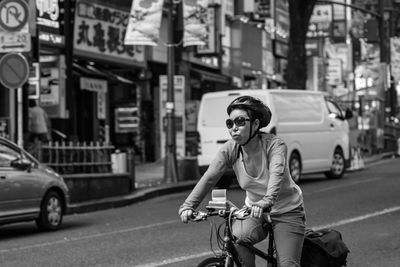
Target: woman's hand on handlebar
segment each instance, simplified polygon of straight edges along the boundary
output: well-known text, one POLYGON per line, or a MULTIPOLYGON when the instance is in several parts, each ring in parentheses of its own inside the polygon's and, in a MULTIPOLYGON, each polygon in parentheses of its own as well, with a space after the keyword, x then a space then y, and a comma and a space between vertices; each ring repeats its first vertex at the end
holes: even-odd
POLYGON ((250 217, 259 218, 262 216, 263 212, 263 211, 262 207, 261 207, 257 205, 252 205, 250 213, 250 217))
POLYGON ((270 210, 270 205, 269 205, 263 200, 260 201, 252 205, 250 215, 250 217, 260 218, 264 212, 269 212, 270 210))
POLYGON ((184 223, 188 223, 189 220, 194 217, 194 210, 190 209, 186 209, 182 211, 180 215, 181 219, 182 222, 184 223))

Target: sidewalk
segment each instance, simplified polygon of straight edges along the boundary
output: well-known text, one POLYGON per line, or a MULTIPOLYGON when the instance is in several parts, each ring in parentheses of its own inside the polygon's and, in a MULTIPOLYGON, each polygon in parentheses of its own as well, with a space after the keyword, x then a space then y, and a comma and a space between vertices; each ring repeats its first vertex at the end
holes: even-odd
MULTIPOLYGON (((194 187, 197 181, 195 180, 185 181, 181 181, 177 183, 170 183, 168 184, 164 182, 164 166, 162 161, 145 164, 141 164, 135 167, 135 190, 130 194, 122 196, 106 198, 78 203, 74 203, 71 207, 69 213, 81 213, 94 211, 124 206, 132 204, 152 198, 164 195, 188 190, 194 187)), ((365 164, 366 165, 386 158, 390 158, 396 156, 395 153, 390 152, 368 157, 363 159, 365 164)))

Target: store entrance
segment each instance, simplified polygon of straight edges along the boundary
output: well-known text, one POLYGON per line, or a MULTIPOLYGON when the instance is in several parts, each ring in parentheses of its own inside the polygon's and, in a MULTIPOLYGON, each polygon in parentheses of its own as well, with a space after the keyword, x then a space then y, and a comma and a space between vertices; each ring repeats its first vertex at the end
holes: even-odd
POLYGON ((80 141, 90 142, 91 141, 97 141, 98 139, 95 129, 98 129, 98 122, 96 110, 96 101, 97 93, 92 91, 84 90, 77 91, 79 95, 77 98, 78 103, 77 104, 77 124, 78 126, 77 130, 80 141))

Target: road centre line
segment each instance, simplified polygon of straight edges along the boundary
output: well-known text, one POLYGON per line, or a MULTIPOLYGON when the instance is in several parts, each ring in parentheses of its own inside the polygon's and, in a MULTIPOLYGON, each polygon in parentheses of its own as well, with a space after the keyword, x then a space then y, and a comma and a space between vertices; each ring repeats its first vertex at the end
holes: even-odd
POLYGON ((400 206, 394 206, 396 207, 387 208, 380 211, 378 211, 355 217, 338 221, 331 224, 321 225, 314 228, 313 229, 317 229, 331 228, 360 221, 361 221, 386 214, 395 212, 400 211, 400 206))
POLYGON ((376 181, 381 180, 383 179, 379 177, 377 178, 372 178, 359 181, 352 182, 350 183, 337 185, 328 187, 310 192, 307 194, 306 195, 328 191, 335 189, 347 187, 349 186, 358 185, 362 183, 367 183, 376 181))
MULTIPOLYGON (((394 212, 400 211, 400 206, 394 206, 396 207, 387 208, 377 212, 369 213, 359 216, 351 218, 338 221, 331 224, 321 225, 312 228, 315 230, 327 228, 333 228, 339 226, 356 222, 383 215, 394 212)), ((204 252, 197 254, 195 254, 184 256, 168 259, 162 261, 149 263, 142 265, 137 265, 134 267, 155 267, 162 266, 168 264, 172 264, 186 261, 209 256, 214 254, 210 251, 204 252)))

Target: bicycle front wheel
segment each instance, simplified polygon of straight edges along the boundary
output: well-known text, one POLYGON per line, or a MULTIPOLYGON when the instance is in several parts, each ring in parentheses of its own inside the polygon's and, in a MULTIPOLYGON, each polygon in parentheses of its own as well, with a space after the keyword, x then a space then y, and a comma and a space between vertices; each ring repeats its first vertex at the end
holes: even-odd
POLYGON ((225 258, 217 257, 211 257, 213 258, 208 258, 202 261, 198 266, 199 267, 224 267, 225 265, 225 258))

